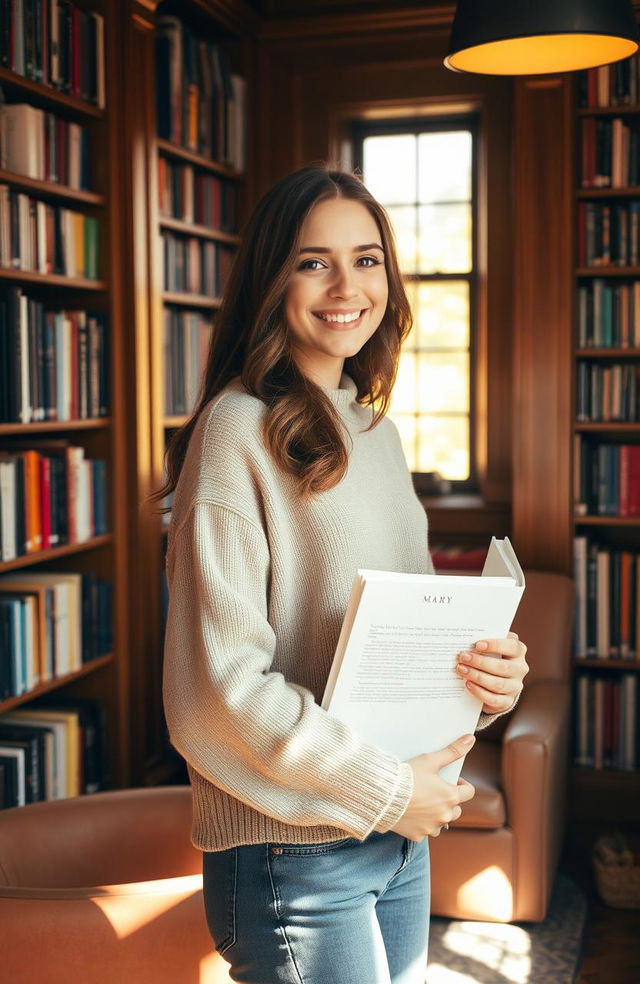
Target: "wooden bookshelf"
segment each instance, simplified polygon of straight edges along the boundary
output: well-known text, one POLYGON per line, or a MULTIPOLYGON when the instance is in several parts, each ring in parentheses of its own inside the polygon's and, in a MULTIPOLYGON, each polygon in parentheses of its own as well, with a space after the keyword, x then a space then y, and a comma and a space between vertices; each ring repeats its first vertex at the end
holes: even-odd
MULTIPOLYGON (((640 266, 626 262, 606 262, 608 256, 633 258, 630 220, 626 252, 622 236, 618 244, 612 218, 609 246, 600 251, 599 218, 592 219, 591 231, 577 226, 577 253, 595 262, 587 267, 576 261, 575 281, 581 304, 576 303, 575 336, 572 349, 574 369, 572 439, 574 443, 574 480, 583 455, 604 446, 640 445, 640 408, 622 391, 623 420, 601 419, 612 415, 597 381, 615 371, 615 363, 620 364, 619 377, 629 383, 629 371, 640 364, 640 349, 633 346, 634 323, 630 324, 631 340, 623 346, 621 309, 624 287, 640 280, 640 266), (607 296, 616 297, 610 322, 599 321, 600 304, 594 305, 594 278, 602 279, 607 296), (582 384, 595 388, 584 401, 582 415, 592 414, 592 400, 600 398, 596 420, 578 420, 578 375, 580 366, 582 384), (584 310, 593 323, 584 325, 584 310), (603 347, 599 342, 613 341, 613 347, 603 347), (579 243, 581 233, 593 239, 579 243)), ((616 700, 623 715, 626 687, 636 686, 639 668, 640 628, 622 609, 623 588, 614 593, 610 586, 605 604, 600 596, 596 605, 595 625, 598 630, 608 610, 608 634, 611 656, 602 652, 601 637, 592 638, 587 634, 587 644, 600 655, 585 658, 585 652, 576 652, 572 665, 576 683, 576 731, 574 745, 576 760, 585 762, 585 755, 602 768, 575 766, 572 773, 572 815, 576 824, 610 821, 612 814, 636 823, 640 822, 639 772, 636 752, 635 769, 624 768, 625 756, 611 746, 611 734, 621 735, 620 720, 611 718, 616 700), (601 711, 589 705, 589 749, 581 748, 577 716, 586 713, 585 700, 596 700, 595 679, 600 680, 601 711), (636 633, 629 645, 636 658, 623 659, 617 642, 627 633, 622 621, 636 633), (603 720, 603 755, 597 755, 598 737, 592 730, 595 720, 603 720), (583 679, 581 701, 578 680, 583 679)), ((608 121, 619 119, 636 129, 640 104, 601 108, 577 107, 575 164, 576 184, 576 214, 591 201, 595 210, 609 208, 609 213, 640 199, 638 176, 629 172, 636 181, 624 187, 583 187, 594 182, 593 175, 609 172, 612 183, 616 174, 614 157, 620 152, 620 145, 614 149, 612 140, 609 160, 604 146, 582 145, 588 132, 603 141, 608 121), (583 123, 590 118, 599 118, 598 128, 583 123)), ((574 537, 587 538, 587 566, 596 588, 596 551, 601 558, 607 555, 612 586, 617 555, 623 551, 632 554, 632 576, 625 605, 635 607, 637 596, 636 577, 640 572, 640 516, 582 514, 576 511, 571 520, 574 537)), ((614 480, 608 473, 599 475, 599 493, 614 480)), ((582 632, 576 629, 576 651, 581 644, 582 632)), ((590 513, 596 513, 592 490, 590 513)), ((585 580, 582 584, 588 598, 590 589, 585 580)), ((584 76, 577 77, 579 91, 584 76)), ((636 696, 635 716, 640 712, 636 696)), ((633 312, 636 322, 640 313, 633 312)))
POLYGON ((81 419, 36 421, 22 424, 0 420, 0 451, 37 446, 41 439, 59 438, 84 449, 86 458, 106 461, 108 533, 78 542, 65 544, 0 562, 0 577, 15 572, 22 576, 34 572, 88 573, 112 585, 112 651, 89 661, 73 672, 61 674, 24 693, 0 701, 0 723, 4 711, 33 706, 43 696, 64 701, 86 698, 95 699, 103 706, 107 740, 107 771, 116 787, 130 784, 128 629, 130 615, 127 534, 132 503, 126 474, 130 452, 125 395, 124 323, 121 306, 123 270, 121 209, 131 208, 119 196, 119 176, 122 144, 118 108, 123 81, 119 69, 119 32, 116 7, 105 0, 80 0, 78 7, 84 15, 101 14, 104 27, 105 109, 6 68, 0 68, 0 83, 6 104, 26 103, 70 123, 78 123, 87 131, 90 190, 77 190, 49 180, 38 180, 7 169, 0 170, 0 184, 38 200, 98 219, 98 278, 73 277, 0 267, 0 293, 17 288, 27 297, 42 304, 45 311, 96 311, 107 320, 108 416, 81 419))
MULTIPOLYGON (((197 240, 201 249, 225 250, 224 274, 240 242, 239 234, 247 209, 247 169, 200 151, 205 142, 198 133, 197 150, 167 136, 157 116, 159 67, 156 42, 158 30, 168 32, 164 17, 176 17, 195 32, 198 42, 214 43, 225 49, 230 70, 245 79, 249 94, 255 55, 256 14, 247 4, 233 0, 189 0, 183 3, 160 3, 145 11, 139 3, 129 25, 127 73, 136 99, 125 115, 131 130, 131 172, 128 178, 140 221, 131 226, 131 282, 126 319, 132 329, 134 359, 135 421, 131 422, 136 435, 135 478, 139 504, 163 483, 165 446, 172 431, 187 421, 189 407, 178 413, 166 400, 165 321, 172 315, 176 326, 192 315, 195 321, 210 326, 221 303, 220 292, 169 290, 164 278, 164 238, 197 240), (189 177, 211 186, 220 181, 235 198, 235 224, 226 226, 183 220, 190 210, 195 220, 201 217, 196 209, 171 209, 174 184, 160 185, 161 176, 191 168, 189 177), (134 289, 137 282, 146 286, 144 291, 134 289)), ((145 785, 168 780, 176 770, 176 754, 169 746, 162 705, 162 655, 164 631, 163 577, 166 528, 158 511, 149 506, 142 509, 130 545, 133 598, 140 617, 130 625, 130 647, 138 655, 132 670, 132 770, 137 782, 145 785)))

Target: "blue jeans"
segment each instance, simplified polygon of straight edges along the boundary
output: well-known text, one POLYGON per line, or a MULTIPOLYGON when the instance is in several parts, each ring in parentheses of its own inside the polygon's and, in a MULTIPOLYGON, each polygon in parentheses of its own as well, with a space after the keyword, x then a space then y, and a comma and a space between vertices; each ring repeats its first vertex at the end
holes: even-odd
POLYGON ((231 965, 231 980, 245 984, 425 984, 429 920, 429 865, 428 838, 417 844, 393 833, 370 835, 363 843, 353 838, 319 844, 259 844, 206 853, 203 857, 204 898, 208 927, 217 949, 231 965))

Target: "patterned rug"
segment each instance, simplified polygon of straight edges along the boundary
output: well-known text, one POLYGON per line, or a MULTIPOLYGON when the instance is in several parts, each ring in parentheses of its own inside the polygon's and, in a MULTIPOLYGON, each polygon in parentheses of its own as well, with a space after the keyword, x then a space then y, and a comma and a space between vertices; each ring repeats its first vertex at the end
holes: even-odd
POLYGON ((430 936, 427 984, 573 984, 577 975, 587 914, 587 902, 580 888, 565 875, 559 874, 556 881, 547 918, 542 924, 522 923, 510 925, 432 918, 430 936))

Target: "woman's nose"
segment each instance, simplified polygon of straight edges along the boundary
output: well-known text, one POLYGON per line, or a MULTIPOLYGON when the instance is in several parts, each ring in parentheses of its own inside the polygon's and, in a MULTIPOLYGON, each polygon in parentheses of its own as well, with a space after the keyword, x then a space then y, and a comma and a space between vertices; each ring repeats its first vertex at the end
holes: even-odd
POLYGON ((358 289, 353 281, 353 275, 349 269, 341 269, 336 272, 329 293, 333 296, 348 297, 353 297, 358 293, 358 289))

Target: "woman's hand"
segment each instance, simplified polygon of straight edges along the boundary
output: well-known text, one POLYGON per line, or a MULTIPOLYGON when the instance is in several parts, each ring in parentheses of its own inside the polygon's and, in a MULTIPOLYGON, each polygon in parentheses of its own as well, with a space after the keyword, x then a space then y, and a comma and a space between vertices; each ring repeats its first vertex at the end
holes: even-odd
POLYGON ((483 701, 482 711, 490 715, 510 710, 523 689, 523 679, 530 670, 525 658, 527 646, 520 641, 516 633, 509 632, 506 639, 478 641, 471 651, 459 654, 456 671, 464 680, 469 691, 483 701))
POLYGON ((475 795, 475 789, 471 784, 460 778, 456 786, 443 779, 439 774, 440 769, 466 755, 476 741, 472 735, 466 735, 439 751, 418 756, 409 760, 414 774, 414 785, 412 797, 403 815, 393 829, 395 833, 414 841, 420 841, 426 836, 438 836, 443 826, 459 818, 462 811, 459 804, 469 800, 475 795))

